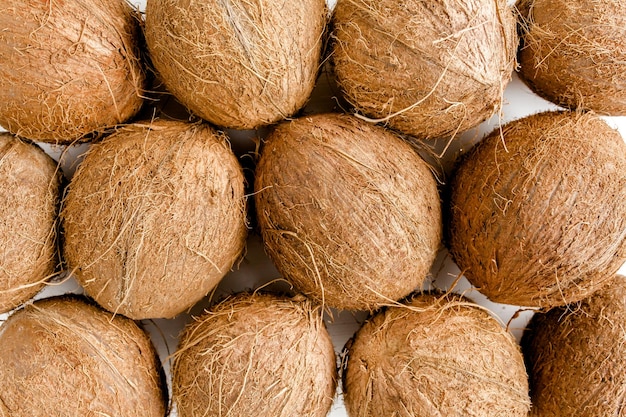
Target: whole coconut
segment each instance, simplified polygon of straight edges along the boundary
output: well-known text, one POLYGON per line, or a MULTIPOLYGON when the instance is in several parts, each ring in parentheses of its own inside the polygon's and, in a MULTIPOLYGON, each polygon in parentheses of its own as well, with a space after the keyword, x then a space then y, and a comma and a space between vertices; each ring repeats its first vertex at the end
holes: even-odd
POLYGON ((442 224, 438 190, 433 174, 413 148, 393 133, 350 116, 334 114, 322 114, 282 123, 268 137, 256 170, 255 197, 258 220, 266 251, 282 275, 298 289, 322 304, 341 309, 374 309, 404 297, 423 284, 440 246, 442 224))
POLYGON ((531 384, 532 416, 622 417, 626 415, 626 327, 626 277, 618 276, 612 283, 577 305, 553 309, 546 313, 538 313, 534 315, 522 339, 531 384))
POLYGON ((0 327, 0 387, 0 417, 72 417, 79 416, 94 417, 101 416, 164 417, 166 410, 163 373, 154 349, 147 334, 132 321, 119 315, 115 316, 81 299, 72 297, 58 297, 35 302, 16 312, 0 327))
POLYGON ((318 71, 327 15, 325 0, 274 1, 270 0, 204 0, 192 2, 188 0, 148 0, 146 11, 146 39, 153 62, 161 78, 170 91, 195 114, 217 125, 240 129, 250 129, 275 122, 293 114, 304 105, 312 91, 318 71))
POLYGON ((321 308, 312 306, 304 297, 291 298, 260 294, 241 294, 225 300, 212 308, 186 328, 181 338, 173 369, 173 399, 180 417, 208 416, 256 417, 322 417, 327 415, 335 394, 337 374, 335 355, 332 343, 323 322, 321 308))
POLYGON ((620 135, 596 115, 567 112, 547 112, 514 121, 493 132, 463 158, 453 179, 449 228, 449 245, 454 259, 469 281, 493 301, 521 306, 544 307, 564 305, 584 298, 604 285, 609 277, 615 274, 626 258, 626 145, 620 135))
POLYGON ((442 417, 461 416, 485 417, 526 416, 530 407, 527 377, 521 352, 514 338, 485 310, 459 296, 424 294, 410 297, 402 306, 388 308, 379 312, 367 321, 346 346, 347 357, 343 373, 344 401, 349 416, 362 417, 396 416, 401 417, 434 416, 442 417))
POLYGON ((434 138, 454 135, 477 125, 501 109, 504 88, 510 80, 515 64, 515 56, 518 44, 515 15, 505 0, 411 0, 399 2, 395 0, 338 0, 334 16, 334 47, 333 56, 336 76, 346 98, 357 110, 379 122, 385 122, 394 128, 419 138, 434 138))
POLYGON ((56 163, 35 144, 24 142, 8 133, 0 133, 0 227, 0 313, 7 312, 33 297, 45 284, 46 280, 55 273, 58 260, 57 241, 57 221, 60 197, 61 175, 56 163))
POLYGON ((137 113, 143 102, 142 96, 146 77, 139 58, 139 44, 141 39, 140 16, 125 0, 80 0, 64 1, 42 0, 38 1, 12 0, 3 2, 0 8, 0 124, 17 135, 40 141, 63 143, 70 143, 90 133, 125 121, 137 113))
POLYGON ((135 319, 173 317, 191 306, 212 290, 240 256, 244 248, 247 233, 243 173, 225 137, 207 125, 168 121, 154 121, 126 126, 100 143, 93 145, 72 180, 62 214, 65 240, 64 253, 66 261, 87 293, 106 309, 135 319))
POLYGON ((626 115, 626 79, 624 75, 626 56, 626 3, 622 0, 519 0, 518 5, 521 16, 520 26, 522 43, 519 54, 520 76, 532 90, 544 98, 564 107, 594 111, 612 115, 626 115))

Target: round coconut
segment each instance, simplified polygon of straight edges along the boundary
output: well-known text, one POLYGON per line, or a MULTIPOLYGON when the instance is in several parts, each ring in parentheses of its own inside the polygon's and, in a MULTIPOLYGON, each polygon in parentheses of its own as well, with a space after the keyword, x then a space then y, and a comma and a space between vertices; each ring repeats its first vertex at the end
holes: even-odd
POLYGON ((54 275, 58 261, 57 238, 57 225, 62 175, 55 162, 36 145, 22 141, 8 133, 0 133, 0 187, 2 191, 0 199, 0 313, 6 312, 18 306, 31 298, 43 288, 47 279, 54 275))
POLYGON ((39 1, 13 0, 0 7, 0 25, 2 32, 0 39, 0 125, 20 136, 44 142, 71 143, 92 132, 124 122, 138 112, 143 102, 142 96, 146 77, 139 58, 139 44, 141 40, 140 15, 124 0, 107 0, 39 1))
POLYGON ((322 304, 341 309, 372 310, 406 296, 424 283, 441 244, 442 221, 438 190, 432 171, 411 146, 393 133, 350 116, 334 114, 322 114, 282 123, 268 137, 255 173, 255 200, 259 225, 266 250, 281 274, 299 290, 322 304))
POLYGON ((0 415, 15 417, 57 417, 91 416, 163 417, 166 412, 166 399, 162 368, 148 335, 130 319, 113 315, 88 302, 75 297, 59 297, 37 301, 14 313, 0 328, 0 387, 0 415))
POLYGON ((625 416, 626 410, 624 402, 626 398, 626 330, 626 277, 618 276, 611 284, 578 304, 553 309, 546 313, 535 313, 522 339, 522 344, 530 379, 532 407, 531 416, 575 416, 586 417, 625 416))
POLYGON ((623 197, 626 189, 626 144, 620 135, 596 115, 567 112, 546 112, 516 120, 493 132, 463 158, 453 179, 449 228, 449 246, 454 259, 469 281, 494 302, 533 307, 549 307, 563 305, 582 299, 603 286, 626 260, 626 201, 623 197))
POLYGON ((410 297, 403 305, 384 309, 369 319, 346 345, 346 357, 343 373, 344 401, 349 416, 362 417, 397 416, 402 417, 425 416, 526 417, 530 407, 527 376, 521 351, 516 341, 488 312, 461 296, 423 294, 410 297))
POLYGON ((626 3, 620 0, 522 0, 517 3, 521 14, 520 30, 522 42, 519 54, 520 76, 532 90, 544 98, 561 106, 573 109, 593 110, 600 113, 612 115, 626 115, 626 80, 623 75, 626 58, 626 3))
POLYGON ((377 122, 384 122, 396 129, 421 139, 451 136, 475 126, 488 118, 501 108, 504 88, 510 80, 514 67, 518 41, 515 15, 505 0, 470 0, 461 2, 448 0, 412 0, 399 2, 395 0, 338 0, 334 16, 334 46, 333 57, 336 76, 345 98, 360 112, 377 122))
POLYGON ((194 2, 175 0, 148 0, 146 11, 146 40, 153 63, 165 85, 177 98, 195 114, 215 124, 229 128, 250 129, 273 123, 293 114, 304 105, 313 89, 318 70, 327 17, 325 0, 274 1, 270 0, 249 1, 245 0, 218 1, 206 0, 194 2))
POLYGON ((285 417, 289 416, 322 417, 328 415, 335 393, 337 376, 336 361, 333 345, 322 319, 322 310, 303 297, 289 298, 266 294, 239 294, 225 300, 210 309, 188 326, 181 337, 173 368, 173 399, 180 417, 227 415, 233 417, 285 417))
POLYGON ((239 258, 244 248, 247 234, 243 172, 225 137, 207 125, 168 121, 153 121, 124 127, 100 143, 92 145, 72 180, 62 213, 65 240, 64 255, 69 267, 89 295, 107 309, 134 319, 172 317, 186 310, 213 289, 239 258))

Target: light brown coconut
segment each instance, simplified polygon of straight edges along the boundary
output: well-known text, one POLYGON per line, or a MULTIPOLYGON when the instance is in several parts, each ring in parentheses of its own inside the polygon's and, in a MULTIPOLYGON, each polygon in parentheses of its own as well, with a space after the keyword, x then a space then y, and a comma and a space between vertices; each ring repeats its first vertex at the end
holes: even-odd
POLYGON ((328 414, 335 394, 337 375, 336 361, 333 345, 322 319, 322 310, 301 296, 290 298, 266 294, 247 294, 243 293, 227 299, 214 306, 186 328, 180 340, 173 369, 173 398, 179 417, 212 416, 248 417, 322 417, 328 414))
POLYGON ((0 37, 0 125, 20 136, 40 141, 63 143, 70 143, 90 133, 124 122, 137 113, 143 102, 142 96, 146 77, 139 58, 139 46, 142 39, 139 14, 124 0, 75 0, 71 1, 45 0, 36 1, 12 0, 0 5, 0 26, 2 30, 0 37))
POLYGON ((519 55, 521 77, 531 89, 544 98, 567 108, 590 110, 609 115, 626 115, 626 79, 624 75, 624 64, 626 60, 626 3, 621 0, 521 0, 516 4, 520 11, 520 30, 522 42, 519 55))
POLYGON ((490 299, 496 302, 533 307, 549 307, 567 304, 584 298, 604 285, 626 260, 626 145, 618 132, 612 129, 597 115, 566 112, 546 112, 516 120, 493 132, 463 158, 453 179, 449 228, 450 250, 454 259, 469 281, 490 299))
POLYGON ((526 416, 530 407, 527 376, 521 351, 516 341, 488 312, 461 296, 424 294, 409 297, 402 306, 391 307, 377 313, 366 322, 346 346, 345 368, 343 372, 344 400, 349 417, 377 417, 382 416, 415 417, 420 416, 457 417, 466 416, 479 417, 526 416))
POLYGON ((461 2, 449 0, 412 0, 399 2, 395 0, 338 0, 334 15, 334 41, 333 57, 336 76, 346 98, 357 110, 370 118, 421 139, 452 136, 477 125, 499 111, 502 105, 502 95, 514 69, 518 41, 515 16, 505 0, 470 0, 461 2))
POLYGON ((266 251, 281 274, 299 290, 323 304, 340 309, 372 310, 404 297, 423 284, 440 246, 442 225, 439 195, 434 177, 428 166, 409 144, 391 132, 348 115, 322 114, 282 123, 268 137, 255 173, 255 198, 258 221, 266 251))
POLYGON ((36 145, 21 140, 8 133, 0 133, 0 214, 0 313, 6 312, 18 306, 31 298, 43 288, 47 279, 53 276, 59 261, 57 246, 57 222, 60 198, 62 175, 54 160, 36 145))
POLYGON ((531 416, 626 417, 626 327, 626 276, 617 276, 609 285, 576 305, 553 309, 545 313, 535 313, 522 339, 522 344, 530 379, 532 407, 531 416))
POLYGON ((304 105, 312 91, 318 70, 327 16, 325 0, 272 1, 268 0, 249 1, 243 0, 204 0, 193 2, 186 0, 148 0, 146 11, 146 39, 153 63, 166 86, 177 98, 195 114, 215 124, 229 128, 250 129, 273 123, 293 114, 304 105))
POLYGON ((172 317, 186 310, 213 289, 239 258, 244 248, 247 234, 243 174, 225 136, 204 124, 194 124, 172 121, 154 121, 126 126, 100 143, 93 145, 72 180, 62 213, 65 239, 64 255, 69 267, 90 296, 107 309, 134 319, 172 317))
POLYGON ((40 300, 15 312, 0 328, 0 411, 1 417, 69 417, 82 416, 89 417, 112 416, 145 417, 163 417, 166 412, 166 399, 163 375, 160 362, 148 336, 135 322, 120 316, 115 316, 80 298, 67 296, 40 300))

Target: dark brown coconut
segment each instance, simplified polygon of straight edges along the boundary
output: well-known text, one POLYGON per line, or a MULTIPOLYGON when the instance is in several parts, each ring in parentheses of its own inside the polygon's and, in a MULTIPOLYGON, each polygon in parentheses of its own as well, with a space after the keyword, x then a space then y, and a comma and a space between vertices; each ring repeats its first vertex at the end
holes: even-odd
POLYGON ((589 110, 612 115, 626 115, 626 80, 623 75, 626 58, 626 4, 621 0, 519 0, 518 5, 521 17, 520 23, 522 43, 519 56, 521 66, 520 75, 530 88, 544 98, 564 107, 589 110))
POLYGON ((522 340, 531 384, 532 416, 622 417, 626 415, 626 327, 626 277, 618 276, 611 284, 577 305, 553 309, 546 313, 538 313, 534 315, 522 340))
POLYGON ((503 90, 511 78, 518 44, 515 15, 505 0, 474 0, 462 2, 447 0, 414 0, 399 2, 395 0, 338 0, 334 15, 335 39, 333 55, 336 75, 345 97, 360 112, 396 129, 420 138, 434 138, 453 135, 477 125, 501 109, 503 90))
POLYGON ((441 210, 436 182, 428 166, 410 146, 393 133, 350 116, 323 114, 282 123, 269 135, 256 170, 255 197, 258 220, 266 250, 281 274, 301 291, 323 304, 342 309, 373 309, 404 297, 423 284, 440 245, 441 237, 441 210))
POLYGON ((61 175, 56 163, 36 145, 24 142, 8 133, 0 133, 0 188, 2 192, 0 198, 0 313, 7 312, 33 297, 45 285, 45 281, 53 275, 58 261, 57 250, 57 221, 60 190, 61 175))
POLYGON ((37 1, 13 0, 0 6, 0 26, 2 30, 0 37, 0 125, 21 136, 45 142, 69 143, 87 134, 126 121, 141 108, 145 74, 138 57, 141 32, 138 13, 124 0, 84 0, 62 1, 43 0, 37 1))
POLYGON ((195 114, 217 125, 240 129, 249 129, 275 122, 293 114, 303 106, 312 91, 318 70, 327 15, 325 0, 304 0, 281 2, 266 0, 255 1, 237 0, 230 1, 204 0, 192 3, 179 0, 148 0, 146 11, 146 39, 153 62, 168 89, 195 114))
POLYGON ((335 394, 337 374, 335 355, 332 343, 323 322, 321 308, 312 306, 304 297, 294 298, 255 294, 241 294, 220 302, 187 327, 181 338, 173 370, 173 399, 180 417, 202 416, 206 415, 240 417, 285 417, 289 416, 310 417, 322 417, 327 415, 335 394))
POLYGON ((344 401, 349 416, 360 417, 396 416, 401 417, 430 416, 472 416, 479 417, 526 416, 530 407, 527 377, 521 352, 515 340, 489 313, 462 297, 454 296, 417 295, 408 299, 404 306, 388 308, 378 313, 365 323, 346 347, 347 359, 343 375, 344 401))
POLYGON ((91 148, 72 179, 63 213, 65 239, 64 254, 67 262, 88 294, 108 310, 137 319, 175 316, 191 306, 212 290, 240 256, 245 245, 246 229, 244 186, 242 170, 225 137, 206 125, 167 121, 155 121, 127 126, 91 148))
POLYGON ((530 116, 507 124, 501 131, 497 129, 464 157, 453 180, 449 229, 450 249, 454 259, 469 281, 493 301, 524 306, 547 307, 562 305, 582 299, 603 286, 626 260, 626 145, 620 135, 594 114, 583 115, 569 112, 549 112, 530 116))
POLYGON ((41 417, 56 416, 63 417, 90 416, 164 417, 166 411, 161 366, 148 336, 132 320, 119 316, 115 316, 78 298, 62 297, 38 301, 14 313, 0 328, 0 387, 0 417, 41 417))

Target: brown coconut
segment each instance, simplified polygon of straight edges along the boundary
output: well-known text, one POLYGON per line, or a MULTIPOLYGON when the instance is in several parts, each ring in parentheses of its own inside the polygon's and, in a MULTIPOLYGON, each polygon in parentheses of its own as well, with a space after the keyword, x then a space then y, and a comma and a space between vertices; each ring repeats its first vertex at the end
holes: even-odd
POLYGON ((620 135, 596 115, 567 112, 547 112, 516 120, 493 132, 467 154, 460 164, 453 180, 449 229, 450 250, 454 259, 469 281, 490 299, 496 302, 533 307, 549 307, 563 305, 582 299, 603 286, 626 260, 626 145, 620 135))
POLYGON ((517 3, 521 17, 520 28, 522 43, 519 54, 520 75, 529 87, 542 97, 559 105, 573 109, 593 110, 600 113, 612 115, 626 115, 626 80, 624 76, 624 64, 626 60, 626 4, 621 0, 521 0, 517 3))
POLYGON ((349 416, 362 417, 396 416, 401 417, 434 416, 443 417, 459 416, 490 417, 515 416, 526 417, 530 406, 527 377, 523 358, 517 342, 488 312, 462 297, 451 295, 422 294, 410 297, 402 306, 391 307, 379 312, 368 320, 346 346, 345 368, 343 372, 344 402, 349 416))
POLYGON ((322 114, 282 123, 268 137, 256 170, 255 197, 258 220, 266 251, 281 274, 299 290, 323 304, 340 309, 374 309, 404 297, 423 284, 440 246, 442 222, 437 185, 429 167, 409 145, 393 133, 350 116, 334 114, 322 114))
POLYGON ((384 122, 394 128, 419 138, 434 138, 454 135, 477 125, 501 109, 504 88, 510 80, 515 64, 515 56, 518 44, 515 15, 505 0, 473 0, 461 2, 449 0, 412 0, 399 2, 395 0, 338 0, 334 16, 334 47, 333 56, 336 76, 346 99, 361 113, 378 122, 384 122))
POLYGON ((553 309, 546 313, 538 313, 534 315, 523 337, 522 342, 531 384, 532 416, 622 417, 626 415, 626 327, 626 277, 618 276, 611 284, 576 305, 553 309))
POLYGON ((239 258, 244 248, 247 234, 243 174, 225 136, 207 125, 168 121, 154 121, 126 126, 100 143, 92 145, 72 180, 62 214, 65 240, 64 254, 69 267, 90 296, 107 309, 134 319, 172 317, 186 310, 213 289, 239 258))
POLYGON ((10 0, 0 7, 0 124, 17 135, 40 141, 63 143, 70 143, 90 133, 125 121, 137 113, 143 102, 142 96, 146 77, 139 58, 139 46, 141 38, 140 15, 124 0, 80 0, 64 1, 42 0, 38 1, 10 0))
POLYGON ((230 128, 249 129, 275 122, 293 114, 304 105, 312 91, 318 71, 327 15, 325 0, 304 0, 281 2, 266 0, 253 1, 239 0, 226 1, 208 0, 193 2, 177 0, 148 0, 146 11, 146 39, 153 63, 166 86, 177 98, 195 114, 213 123, 230 128))
POLYGON ((6 312, 18 306, 31 298, 43 288, 47 279, 54 275, 58 261, 57 238, 57 222, 62 174, 53 159, 46 154, 37 145, 23 141, 8 133, 0 133, 0 188, 2 192, 0 199, 0 313, 6 312))
POLYGON ((173 399, 180 417, 202 416, 265 417, 322 417, 327 416, 335 394, 337 375, 334 347, 322 319, 322 310, 303 297, 289 298, 265 294, 241 294, 225 300, 213 307, 186 328, 181 338, 173 369, 173 399))
POLYGON ((130 319, 108 313, 94 305, 76 297, 56 297, 35 302, 13 313, 0 329, 0 387, 0 417, 72 417, 79 416, 94 417, 101 416, 164 417, 166 410, 166 404, 162 368, 148 335, 130 319))

